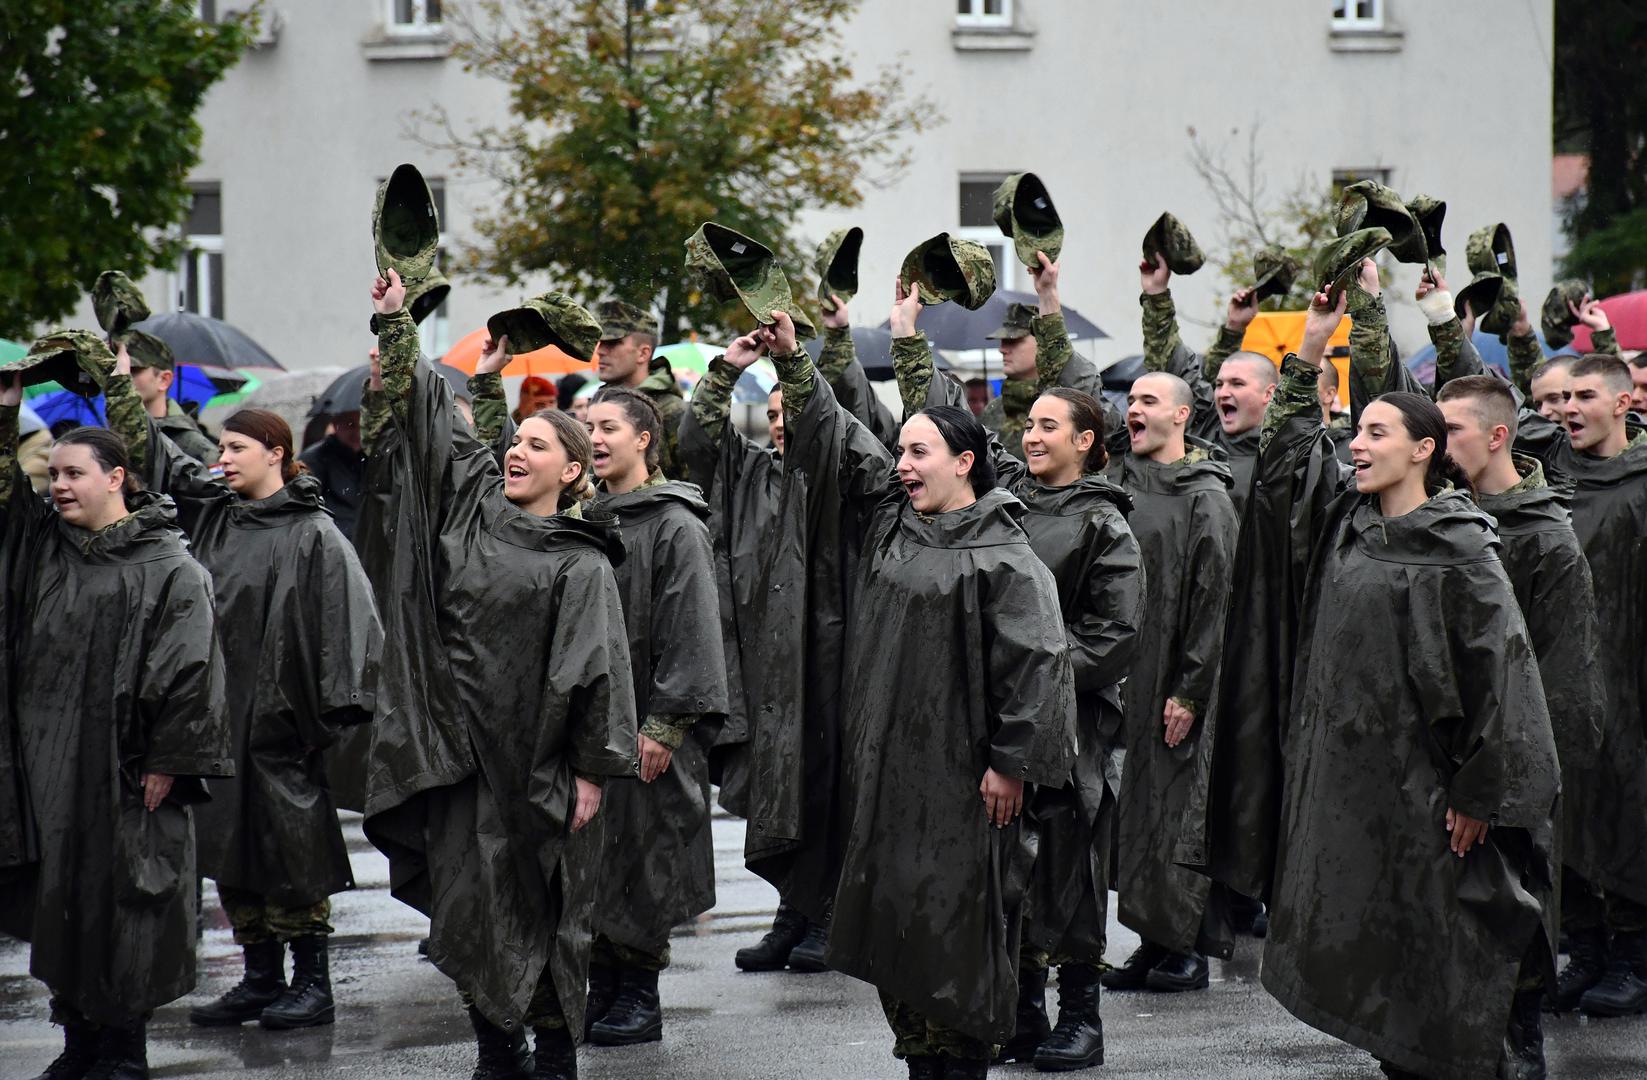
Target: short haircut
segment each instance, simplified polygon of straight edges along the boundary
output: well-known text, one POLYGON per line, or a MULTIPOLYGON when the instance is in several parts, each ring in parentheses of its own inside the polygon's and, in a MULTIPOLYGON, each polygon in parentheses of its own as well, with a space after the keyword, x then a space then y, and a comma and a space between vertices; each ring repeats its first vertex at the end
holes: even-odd
POLYGON ((1246 363, 1263 387, 1276 385, 1279 380, 1279 372, 1272 360, 1262 354, 1249 351, 1239 351, 1232 354, 1224 360, 1223 364, 1238 363, 1246 363))
POLYGON ((1571 365, 1571 374, 1574 379, 1590 376, 1599 376, 1609 391, 1617 393, 1629 393, 1633 391, 1633 383, 1627 364, 1612 354, 1590 353, 1580 358, 1571 365))
POLYGON ((1445 384, 1437 396, 1437 403, 1456 400, 1469 402, 1485 427, 1505 426, 1512 441, 1518 431, 1518 411, 1514 395, 1504 381, 1494 376, 1485 374, 1457 378, 1445 384))
POLYGON ((1632 353, 1626 358, 1629 365, 1638 369, 1647 369, 1647 350, 1632 353))
POLYGON ((989 389, 990 385, 988 380, 980 377, 975 377, 966 379, 964 385, 967 389, 977 388, 980 387, 985 389, 989 389))
POLYGON ((1529 379, 1536 379, 1544 375, 1565 370, 1570 371, 1580 358, 1572 354, 1559 354, 1548 358, 1535 365, 1530 373, 1529 379))
POLYGON ((1175 407, 1193 407, 1194 400, 1192 391, 1188 383, 1180 377, 1169 372, 1147 372, 1136 379, 1134 385, 1148 379, 1161 380, 1168 384, 1170 396, 1175 407))

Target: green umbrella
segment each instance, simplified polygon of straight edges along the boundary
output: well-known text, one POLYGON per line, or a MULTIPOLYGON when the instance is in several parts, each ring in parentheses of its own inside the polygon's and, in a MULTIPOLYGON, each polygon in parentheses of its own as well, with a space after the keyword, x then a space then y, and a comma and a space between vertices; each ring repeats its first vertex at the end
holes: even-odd
POLYGON ((690 371, 700 376, 706 373, 709 362, 726 351, 723 347, 692 341, 683 341, 660 347, 655 351, 655 355, 668 359, 675 372, 690 371))

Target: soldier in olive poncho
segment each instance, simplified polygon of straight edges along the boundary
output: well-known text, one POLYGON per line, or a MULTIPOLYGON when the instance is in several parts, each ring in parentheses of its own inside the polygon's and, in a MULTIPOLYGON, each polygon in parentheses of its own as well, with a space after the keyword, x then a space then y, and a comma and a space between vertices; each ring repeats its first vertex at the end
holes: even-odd
MULTIPOLYGON (((0 711, 0 929, 30 943, 29 971, 52 991, 52 1020, 65 1028, 65 1050, 44 1075, 147 1077, 146 1022, 153 1009, 189 992, 195 984, 195 849, 192 808, 209 797, 203 778, 232 776, 222 658, 216 643, 210 579, 188 552, 170 499, 140 490, 122 442, 107 430, 84 428, 64 435, 52 449, 52 505, 36 496, 15 462, 21 378, 12 374, 0 390, 0 658, 8 675, 0 711)), ((112 360, 93 338, 98 364, 112 360)))

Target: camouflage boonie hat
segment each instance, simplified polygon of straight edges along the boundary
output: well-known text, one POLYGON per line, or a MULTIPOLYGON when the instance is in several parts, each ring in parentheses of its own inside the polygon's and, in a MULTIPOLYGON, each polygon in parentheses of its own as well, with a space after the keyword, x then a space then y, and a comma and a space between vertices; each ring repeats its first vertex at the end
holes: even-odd
POLYGON ((415 323, 420 324, 445 301, 451 290, 451 284, 438 269, 432 267, 427 276, 421 281, 407 288, 404 304, 415 323))
POLYGON ((648 311, 618 299, 611 299, 600 302, 595 313, 601 325, 600 342, 616 341, 636 333, 657 337, 659 330, 658 319, 648 311))
POLYGON ((495 314, 487 320, 487 329, 494 342, 507 335, 507 351, 510 356, 536 351, 552 345, 579 360, 587 361, 591 358, 600 339, 601 325, 590 313, 565 294, 552 291, 524 301, 520 307, 495 314))
POLYGON ((843 303, 851 301, 858 289, 858 266, 864 232, 858 226, 831 232, 819 247, 816 257, 815 269, 819 279, 818 295, 822 309, 825 313, 833 312, 835 305, 831 295, 839 296, 843 303))
POLYGON ((1380 226, 1353 231, 1330 242, 1318 250, 1314 257, 1312 271, 1317 290, 1328 293, 1330 307, 1335 306, 1339 295, 1355 278, 1364 259, 1373 256, 1389 247, 1391 243, 1390 232, 1380 226))
POLYGON ((1009 305, 1004 315, 1002 325, 996 330, 984 336, 987 340, 1016 340, 1032 334, 1032 322, 1039 314, 1038 307, 1023 303, 1015 302, 1009 305))
POLYGON ((171 348, 165 341, 141 330, 131 329, 116 340, 123 341, 131 358, 133 368, 147 368, 159 370, 175 370, 176 364, 175 356, 171 348))
POLYGON ((439 241, 439 225, 431 192, 419 170, 411 164, 401 164, 377 190, 373 218, 373 229, 376 265, 385 278, 389 269, 395 269, 408 289, 422 281, 432 272, 439 241))
POLYGON ((1569 305, 1580 306, 1590 294, 1589 286, 1585 281, 1578 279, 1567 279, 1557 283, 1549 292, 1543 303, 1540 322, 1546 342, 1551 348, 1560 349, 1571 343, 1573 339, 1572 329, 1577 321, 1569 305))
POLYGON ((98 323, 107 333, 118 334, 134 324, 150 317, 151 312, 140 290, 123 271, 112 270, 101 272, 95 283, 92 296, 94 309, 98 323))
POLYGON ((1284 295, 1290 292, 1301 268, 1299 262, 1279 246, 1271 245, 1260 250, 1254 257, 1255 303, 1270 297, 1284 295))
POLYGON ((1515 257, 1512 238, 1507 226, 1501 223, 1479 228, 1471 234, 1467 243, 1466 256, 1468 268, 1475 274, 1498 273, 1512 280, 1517 277, 1515 257))
POLYGON ((1003 234, 1013 240, 1016 256, 1023 265, 1031 269, 1040 268, 1037 252, 1044 253, 1049 261, 1056 261, 1060 255, 1064 236, 1061 220, 1043 183, 1033 172, 1011 175, 994 191, 992 209, 993 219, 1003 234))
POLYGON ((1187 275, 1195 273, 1204 265, 1205 257, 1189 230, 1172 213, 1163 213, 1147 231, 1142 244, 1142 251, 1145 259, 1153 263, 1153 256, 1159 254, 1163 256, 1170 271, 1176 275, 1187 275))
POLYGON ((1455 312, 1462 320, 1469 313, 1475 313, 1481 330, 1497 335, 1501 340, 1506 338, 1520 314, 1519 295, 1515 279, 1493 271, 1478 274, 1457 296, 1454 303, 1455 312))
POLYGON ((1446 254, 1442 239, 1442 227, 1446 209, 1446 202, 1421 193, 1407 201, 1407 209, 1417 223, 1423 235, 1429 259, 1441 264, 1446 254))
POLYGON ((1390 251, 1398 261, 1406 263, 1423 263, 1427 261, 1427 250, 1423 232, 1413 214, 1395 191, 1375 181, 1363 180, 1347 185, 1334 212, 1340 237, 1367 228, 1383 228, 1391 234, 1390 251))
POLYGON ((0 365, 0 375, 22 373, 24 386, 54 381, 64 388, 89 398, 101 393, 103 379, 112 369, 115 357, 100 336, 87 331, 59 329, 34 341, 26 355, 0 365))
POLYGON ((954 300, 969 310, 977 310, 995 293, 996 281, 994 261, 988 250, 978 243, 957 238, 946 232, 924 241, 907 255, 900 270, 899 281, 906 290, 912 286, 919 288, 921 303, 932 305, 954 300))
POLYGON ((816 337, 816 331, 797 303, 785 274, 771 249, 747 236, 713 222, 706 222, 686 240, 686 267, 698 282, 703 292, 719 303, 740 303, 762 327, 774 324, 773 311, 785 311, 796 327, 797 341, 816 337))

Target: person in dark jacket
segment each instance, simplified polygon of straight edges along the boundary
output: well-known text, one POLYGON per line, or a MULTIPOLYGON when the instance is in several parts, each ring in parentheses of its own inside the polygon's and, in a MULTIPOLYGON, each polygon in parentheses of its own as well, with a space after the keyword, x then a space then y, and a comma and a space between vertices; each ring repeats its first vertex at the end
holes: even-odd
POLYGON ((361 413, 356 410, 334 415, 331 419, 332 430, 319 442, 305 449, 301 456, 302 463, 319 484, 321 497, 332 515, 338 529, 346 537, 352 537, 361 496, 361 488, 364 466, 361 435, 361 413))
POLYGON ((196 936, 194 807, 209 797, 203 778, 232 776, 222 657, 215 634, 211 587, 206 571, 189 555, 170 500, 141 489, 121 439, 107 430, 84 428, 65 434, 53 448, 50 466, 52 504, 36 496, 15 462, 21 376, 0 387, 0 650, 10 684, 0 700, 0 874, 0 929, 30 943, 30 972, 51 988, 53 1021, 64 1026, 65 1049, 43 1076, 147 1078, 146 1021, 154 1010, 194 987, 196 936))
POLYGON ((333 1022, 334 1008, 329 972, 330 895, 354 884, 321 753, 345 727, 370 720, 381 632, 368 582, 348 541, 335 528, 320 501, 318 483, 294 460, 291 430, 277 414, 245 409, 228 418, 220 439, 222 478, 218 480, 184 453, 135 405, 124 348, 105 390, 111 425, 124 439, 152 489, 174 497, 195 557, 211 572, 224 662, 236 674, 229 691, 237 780, 215 786, 213 801, 199 814, 200 874, 214 879, 245 963, 243 980, 215 1001, 190 1010, 192 1023, 227 1026, 255 1020, 270 1028, 298 1028, 333 1022), (295 960, 292 983, 285 980, 284 955, 288 945, 295 960))

